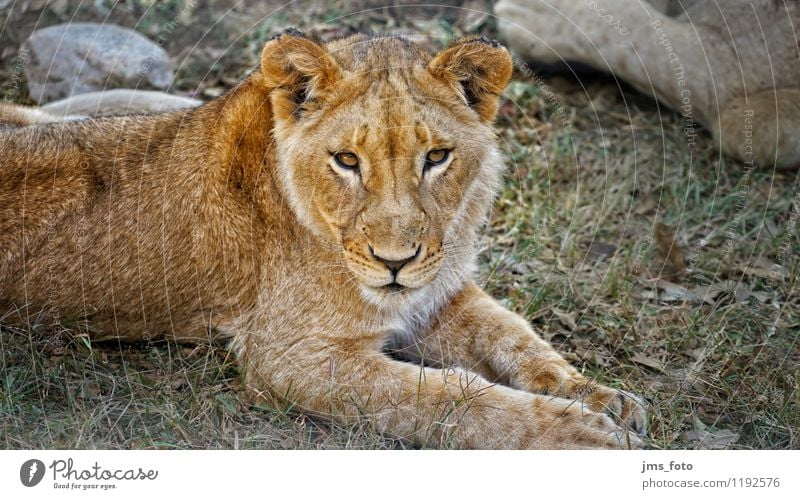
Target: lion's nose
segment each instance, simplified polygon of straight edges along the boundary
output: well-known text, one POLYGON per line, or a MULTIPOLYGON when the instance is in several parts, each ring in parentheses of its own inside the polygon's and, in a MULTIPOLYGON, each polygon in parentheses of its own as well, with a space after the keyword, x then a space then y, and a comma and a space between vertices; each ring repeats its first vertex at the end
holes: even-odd
POLYGON ((408 263, 415 259, 419 255, 421 247, 418 246, 414 254, 408 258, 402 259, 391 259, 385 258, 375 252, 370 244, 369 249, 371 254, 374 258, 382 263, 396 276, 399 271, 408 263))

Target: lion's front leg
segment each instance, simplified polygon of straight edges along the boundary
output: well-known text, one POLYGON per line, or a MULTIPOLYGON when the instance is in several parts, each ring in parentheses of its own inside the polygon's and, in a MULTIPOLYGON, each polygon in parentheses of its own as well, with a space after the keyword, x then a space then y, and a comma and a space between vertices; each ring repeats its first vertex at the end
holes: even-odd
POLYGON ((646 413, 643 402, 635 395, 598 384, 586 378, 555 351, 552 346, 538 336, 522 317, 504 308, 474 284, 468 284, 437 317, 430 331, 421 333, 417 344, 411 346, 421 357, 452 365, 458 365, 481 373, 488 378, 521 390, 581 400, 593 410, 608 413, 631 429, 642 434, 646 432, 646 413))
POLYGON ((235 349, 244 365, 246 385, 250 394, 269 403, 284 402, 301 411, 345 424, 366 420, 378 431, 406 439, 420 446, 468 448, 547 449, 605 448, 611 449, 642 445, 639 440, 626 434, 606 415, 593 412, 577 401, 533 394, 491 383, 480 376, 460 369, 433 369, 394 360, 374 349, 374 341, 361 341, 356 332, 335 337, 315 332, 299 332, 298 336, 275 342, 258 333, 240 334, 235 338, 235 349))

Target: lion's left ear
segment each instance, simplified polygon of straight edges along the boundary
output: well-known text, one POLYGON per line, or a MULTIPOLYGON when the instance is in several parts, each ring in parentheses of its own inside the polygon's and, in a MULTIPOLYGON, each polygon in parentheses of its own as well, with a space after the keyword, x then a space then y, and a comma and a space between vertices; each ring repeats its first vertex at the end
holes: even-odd
POLYGON ((512 60, 507 50, 497 42, 480 37, 460 40, 438 54, 428 65, 429 72, 436 78, 452 86, 463 98, 466 104, 473 108, 484 122, 493 122, 497 112, 499 96, 507 85, 513 70, 512 60))

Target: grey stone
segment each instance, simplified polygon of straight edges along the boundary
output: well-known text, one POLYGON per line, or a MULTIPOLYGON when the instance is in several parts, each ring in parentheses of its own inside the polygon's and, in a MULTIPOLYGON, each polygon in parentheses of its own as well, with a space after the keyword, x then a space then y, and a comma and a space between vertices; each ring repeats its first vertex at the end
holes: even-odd
POLYGON ((31 98, 40 104, 72 95, 118 87, 167 89, 173 80, 173 74, 168 54, 159 46, 137 32, 116 25, 88 23, 72 23, 53 26, 34 31, 21 47, 20 53, 25 59, 24 71, 27 79, 31 98))

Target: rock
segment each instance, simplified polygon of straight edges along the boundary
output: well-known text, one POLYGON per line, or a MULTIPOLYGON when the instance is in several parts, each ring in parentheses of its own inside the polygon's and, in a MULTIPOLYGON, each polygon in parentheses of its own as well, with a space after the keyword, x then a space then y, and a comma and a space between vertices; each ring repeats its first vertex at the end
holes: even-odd
POLYGON ((169 57, 163 49, 137 32, 114 25, 89 23, 72 23, 54 26, 34 31, 22 46, 20 52, 25 58, 24 72, 27 79, 31 98, 39 104, 72 95, 118 87, 166 89, 174 79, 169 57))

